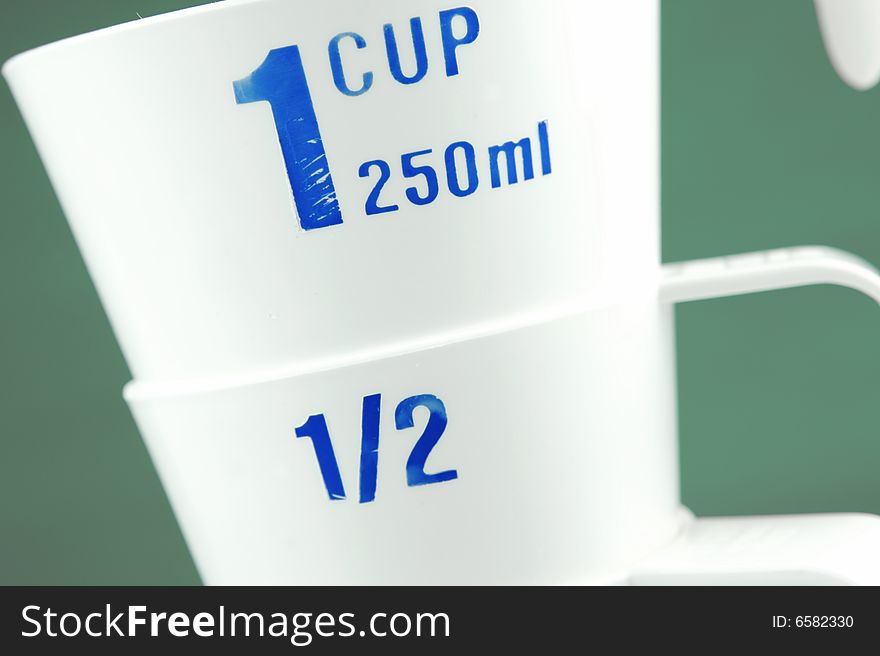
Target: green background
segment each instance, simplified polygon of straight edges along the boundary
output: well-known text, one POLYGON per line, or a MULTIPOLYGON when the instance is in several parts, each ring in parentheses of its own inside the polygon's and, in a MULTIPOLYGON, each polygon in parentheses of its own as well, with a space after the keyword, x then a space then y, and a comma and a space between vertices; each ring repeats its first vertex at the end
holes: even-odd
MULTIPOLYGON (((55 197, 7 88, 0 84, 0 368, 0 584, 192 584, 199 580, 139 435, 119 393, 129 375, 55 197)), ((848 249, 880 265, 880 89, 864 93, 850 90, 837 78, 826 60, 810 0, 666 0, 663 4, 663 170, 664 260, 671 261, 798 244, 824 244, 848 249)), ((880 514, 878 367, 880 360, 880 313, 871 301, 847 289, 820 287, 693 303, 678 308, 683 500, 700 515, 861 510, 880 514)), ((4 0, 0 8, 0 61, 25 49, 70 35, 199 3, 168 0, 4 0)))

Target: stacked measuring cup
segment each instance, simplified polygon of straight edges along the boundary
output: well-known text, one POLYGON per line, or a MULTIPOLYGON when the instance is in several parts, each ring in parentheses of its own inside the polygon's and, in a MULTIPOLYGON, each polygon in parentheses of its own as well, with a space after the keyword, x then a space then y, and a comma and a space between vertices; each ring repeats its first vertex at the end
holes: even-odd
POLYGON ((543 583, 624 580, 634 564, 671 541, 686 521, 678 497, 672 329, 669 306, 660 303, 657 2, 642 2, 639 11, 605 2, 543 3, 475 0, 459 7, 431 1, 401 2, 255 0, 216 3, 63 41, 19 56, 4 69, 51 176, 135 379, 125 392, 204 580, 209 583, 543 583))

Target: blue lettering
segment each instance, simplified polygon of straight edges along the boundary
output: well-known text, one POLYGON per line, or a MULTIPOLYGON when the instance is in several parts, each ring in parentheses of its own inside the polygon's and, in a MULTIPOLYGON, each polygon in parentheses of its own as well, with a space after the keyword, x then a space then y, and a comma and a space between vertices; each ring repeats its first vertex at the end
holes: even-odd
POLYGON ((360 88, 354 89, 348 86, 342 64, 339 43, 344 38, 351 38, 354 42, 357 49, 362 49, 366 47, 366 40, 360 35, 353 32, 345 32, 336 36, 329 42, 328 49, 329 58, 333 80, 338 90, 344 94, 350 96, 357 96, 362 94, 369 90, 373 82, 373 73, 369 71, 365 72, 362 77, 362 84, 360 88))
POLYGON ((428 68, 427 52, 420 18, 415 17, 410 20, 411 34, 417 66, 416 74, 408 76, 402 72, 399 52, 392 24, 385 24, 384 29, 385 41, 390 71, 395 79, 402 84, 413 84, 421 80, 427 72, 428 68))
POLYGON ((480 29, 479 19, 475 11, 467 6, 439 12, 440 19, 441 35, 445 59, 447 76, 451 77, 459 74, 459 69, 456 51, 458 47, 472 43, 477 39, 480 29), (466 30, 464 36, 456 37, 453 32, 453 19, 457 16, 464 18, 466 25, 466 30))

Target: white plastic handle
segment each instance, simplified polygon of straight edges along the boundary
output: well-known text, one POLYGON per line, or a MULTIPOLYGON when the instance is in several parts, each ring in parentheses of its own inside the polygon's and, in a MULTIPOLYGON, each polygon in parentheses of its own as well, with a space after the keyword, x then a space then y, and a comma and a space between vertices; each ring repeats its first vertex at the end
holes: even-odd
MULTIPOLYGON (((852 514, 825 514, 775 517, 686 518, 681 534, 670 545, 641 562, 630 575, 628 581, 638 585, 821 584, 861 584, 880 585, 880 516, 852 514)), ((665 265, 660 298, 666 302, 680 302, 816 284, 836 284, 861 291, 880 303, 880 276, 873 267, 852 254, 826 247, 800 247, 665 265)))
POLYGON ((832 284, 852 288, 862 292, 880 303, 880 276, 875 268, 860 258, 844 251, 827 247, 810 246, 773 250, 664 265, 660 294, 662 301, 674 303, 819 284, 832 284))
POLYGON ((880 79, 880 3, 876 0, 814 0, 823 40, 831 62, 840 77, 853 88, 860 90, 871 89, 880 79))

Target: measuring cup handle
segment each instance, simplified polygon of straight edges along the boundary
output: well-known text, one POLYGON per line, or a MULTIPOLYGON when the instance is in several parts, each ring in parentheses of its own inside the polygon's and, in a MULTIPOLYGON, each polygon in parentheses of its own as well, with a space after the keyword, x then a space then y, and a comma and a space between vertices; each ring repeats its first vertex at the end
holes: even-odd
POLYGON ((852 288, 862 292, 880 303, 880 275, 875 268, 857 256, 841 250, 827 247, 808 246, 773 250, 669 264, 663 267, 660 295, 662 301, 672 303, 721 297, 818 284, 833 284, 852 288))
MULTIPOLYGON (((880 517, 854 514, 825 514, 796 516, 687 519, 680 534, 673 542, 638 565, 628 579, 635 584, 868 584, 880 584, 880 517)), ((880 275, 872 266, 852 254, 828 247, 799 247, 671 264, 663 266, 660 299, 672 303, 818 284, 836 284, 861 291, 880 303, 880 275)))

